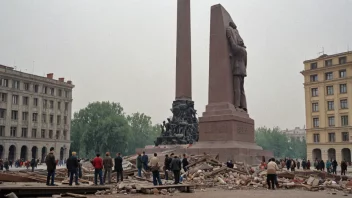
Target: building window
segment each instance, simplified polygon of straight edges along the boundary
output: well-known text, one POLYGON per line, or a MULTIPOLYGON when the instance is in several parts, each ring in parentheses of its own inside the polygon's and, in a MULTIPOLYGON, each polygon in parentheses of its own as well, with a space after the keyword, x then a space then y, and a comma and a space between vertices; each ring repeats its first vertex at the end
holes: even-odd
POLYGON ((52 115, 50 115, 50 124, 53 124, 54 122, 54 116, 52 115))
POLYGON ((23 105, 28 105, 29 101, 29 97, 23 96, 23 105))
POLYGON ((64 139, 65 140, 67 140, 67 133, 66 129, 63 133, 64 139))
POLYGON ((310 81, 313 82, 317 82, 318 80, 318 76, 316 73, 315 75, 311 75, 310 77, 310 81))
POLYGON ((325 66, 332 66, 332 59, 328 59, 330 60, 325 60, 325 66))
POLYGON ((0 109, 0 118, 2 119, 6 118, 6 109, 0 109))
POLYGON ((54 101, 50 100, 52 101, 49 101, 50 107, 50 109, 53 109, 54 107, 54 101))
POLYGON ((348 106, 347 99, 342 99, 344 100, 340 100, 340 105, 341 109, 348 109, 348 106))
POLYGON ((54 95, 54 88, 50 88, 50 94, 53 95, 54 95))
POLYGON ((9 83, 8 79, 1 79, 0 84, 0 85, 4 87, 8 87, 9 85, 8 81, 9 83))
POLYGON ((329 72, 325 73, 325 80, 332 80, 333 78, 333 72, 329 72))
POLYGON ((37 122, 38 120, 38 113, 33 113, 32 116, 32 120, 33 122, 37 122))
POLYGON ((43 99, 43 108, 47 108, 47 100, 45 99, 43 99))
POLYGON ((0 136, 5 136, 5 126, 0 126, 0 136))
POLYGON ((61 108, 61 102, 58 102, 58 110, 62 109, 61 108))
POLYGON ((341 126, 347 126, 348 124, 348 116, 346 115, 342 116, 341 117, 341 126))
POLYGON ((69 103, 67 102, 65 102, 65 110, 68 110, 69 103))
POLYGON ((328 138, 329 142, 335 142, 335 133, 328 133, 328 138))
POLYGON ((69 98, 69 91, 65 91, 65 97, 68 98, 69 98))
POLYGON ((66 126, 67 122, 67 116, 64 116, 64 123, 66 126))
POLYGON ((36 138, 37 136, 37 129, 32 129, 32 132, 31 136, 32 138, 36 138))
POLYGON ((60 139, 60 131, 56 131, 56 139, 60 139))
POLYGON ((346 56, 344 57, 340 57, 339 60, 339 64, 343 64, 347 62, 347 57, 346 56))
POLYGON ((346 70, 340 70, 339 73, 339 77, 342 78, 346 77, 346 70))
POLYGON ((42 114, 42 122, 45 123, 46 123, 47 117, 46 119, 46 114, 42 114))
POLYGON ((330 116, 329 118, 328 116, 328 122, 329 126, 335 126, 335 121, 334 116, 330 116))
POLYGON ((22 119, 23 121, 27 121, 28 119, 28 112, 22 112, 22 119))
POLYGON ((317 62, 313 63, 311 63, 310 66, 311 69, 317 69, 317 62))
POLYGON ((6 102, 7 100, 7 93, 0 93, 1 99, 0 97, 1 102, 6 102))
POLYGON ((48 88, 45 86, 43 86, 43 93, 46 94, 47 94, 48 89, 47 91, 48 88))
POLYGON ((313 134, 313 138, 315 143, 319 143, 320 141, 320 135, 318 134, 313 134))
POLYGON ((14 120, 18 120, 18 111, 12 110, 11 115, 11 119, 14 120))
POLYGON ((27 128, 22 128, 21 138, 22 137, 27 138, 27 128))
POLYGON ((12 88, 17 89, 21 88, 20 87, 20 82, 16 80, 14 80, 13 79, 12 88))
POLYGON ((57 115, 57 125, 60 125, 61 123, 61 116, 59 115, 57 115))
POLYGON ((342 132, 342 141, 344 142, 348 142, 349 140, 349 132, 342 132))
POLYGON ((17 127, 11 127, 10 130, 10 136, 12 137, 16 137, 17 129, 17 127))
POLYGON ((342 94, 343 93, 347 93, 347 85, 345 84, 340 84, 340 93, 342 94))
POLYGON ((319 110, 319 108, 318 103, 312 103, 312 111, 314 112, 318 112, 319 110))
POLYGON ((62 90, 60 88, 58 91, 58 96, 61 97, 62 97, 62 90))
POLYGON ((24 90, 28 91, 29 89, 29 83, 24 83, 24 90))
POLYGON ((334 101, 329 101, 327 102, 328 110, 334 110, 334 101))
POLYGON ((37 93, 39 92, 39 85, 34 85, 34 92, 37 93))
POLYGON ((53 131, 51 130, 49 130, 49 138, 52 139, 53 139, 53 131))
POLYGON ((315 128, 319 127, 319 118, 313 118, 313 127, 315 128))
MULTIPOLYGON (((311 89, 312 95, 312 97, 314 97, 318 96, 318 88, 313 88, 311 89)), ((65 108, 65 110, 66 110, 66 109, 65 108)))
POLYGON ((16 105, 18 105, 19 99, 18 100, 19 96, 17 95, 13 95, 12 98, 12 103, 16 105))
POLYGON ((38 105, 38 98, 34 98, 33 100, 33 104, 36 108, 38 105))
POLYGON ((328 86, 326 87, 327 91, 327 95, 333 95, 334 93, 334 91, 333 86, 328 86))
POLYGON ((46 138, 45 131, 45 129, 42 129, 41 132, 41 138, 46 138))

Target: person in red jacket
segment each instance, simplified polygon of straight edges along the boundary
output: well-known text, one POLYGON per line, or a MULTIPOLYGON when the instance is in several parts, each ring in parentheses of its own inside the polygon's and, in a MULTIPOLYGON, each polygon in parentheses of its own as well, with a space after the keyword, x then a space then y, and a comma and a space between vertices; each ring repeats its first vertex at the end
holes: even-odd
POLYGON ((94 182, 96 186, 97 184, 97 177, 99 174, 100 185, 103 185, 102 173, 103 165, 103 161, 101 157, 100 159, 100 154, 97 154, 95 158, 94 158, 92 162, 93 166, 95 169, 95 174, 94 172, 95 177, 94 182))

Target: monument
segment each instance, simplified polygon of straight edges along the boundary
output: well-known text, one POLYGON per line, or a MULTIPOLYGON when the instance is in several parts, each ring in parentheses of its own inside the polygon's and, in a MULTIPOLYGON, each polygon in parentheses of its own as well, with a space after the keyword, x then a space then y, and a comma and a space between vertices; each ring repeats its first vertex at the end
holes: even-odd
POLYGON ((198 125, 198 121, 194 107, 194 101, 192 101, 192 83, 191 78, 192 74, 191 63, 191 34, 190 11, 190 0, 177 0, 177 27, 176 72, 176 87, 175 100, 172 105, 172 119, 168 118, 161 126, 161 134, 155 142, 155 146, 163 145, 192 144, 199 140, 198 125))

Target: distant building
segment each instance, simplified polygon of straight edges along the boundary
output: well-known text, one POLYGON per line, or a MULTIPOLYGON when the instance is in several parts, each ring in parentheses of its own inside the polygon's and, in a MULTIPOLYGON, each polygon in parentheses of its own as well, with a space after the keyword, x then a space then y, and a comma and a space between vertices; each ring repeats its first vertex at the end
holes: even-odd
POLYGON ((306 132, 305 128, 295 127, 295 129, 289 130, 288 129, 281 131, 282 133, 287 135, 288 137, 293 138, 297 138, 301 140, 302 142, 305 138, 306 140, 306 132))
POLYGON ((315 59, 304 61, 304 70, 301 72, 304 77, 305 105, 306 112, 307 150, 307 158, 313 160, 317 158, 325 160, 330 159, 336 159, 339 163, 344 159, 349 162, 351 161, 351 154, 352 144, 351 140, 352 128, 352 103, 352 52, 345 52, 343 53, 328 55, 325 54, 315 59))
POLYGON ((70 146, 70 127, 72 100, 72 90, 74 86, 71 81, 65 82, 63 77, 57 80, 53 79, 53 74, 51 73, 44 77, 34 75, 14 70, 12 67, 0 65, 0 158, 12 160, 21 159, 29 160, 33 157, 43 161, 45 157, 49 152, 50 147, 54 147, 56 159, 63 159, 68 157, 70 146))

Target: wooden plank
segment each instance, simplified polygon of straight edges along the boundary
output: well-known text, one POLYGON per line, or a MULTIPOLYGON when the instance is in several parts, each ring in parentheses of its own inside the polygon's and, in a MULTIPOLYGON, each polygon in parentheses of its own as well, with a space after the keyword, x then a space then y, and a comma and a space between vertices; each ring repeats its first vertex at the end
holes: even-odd
POLYGON ((153 188, 160 189, 176 188, 187 188, 194 187, 197 185, 189 184, 178 184, 176 185, 166 185, 150 186, 142 186, 141 189, 155 189, 153 188))

